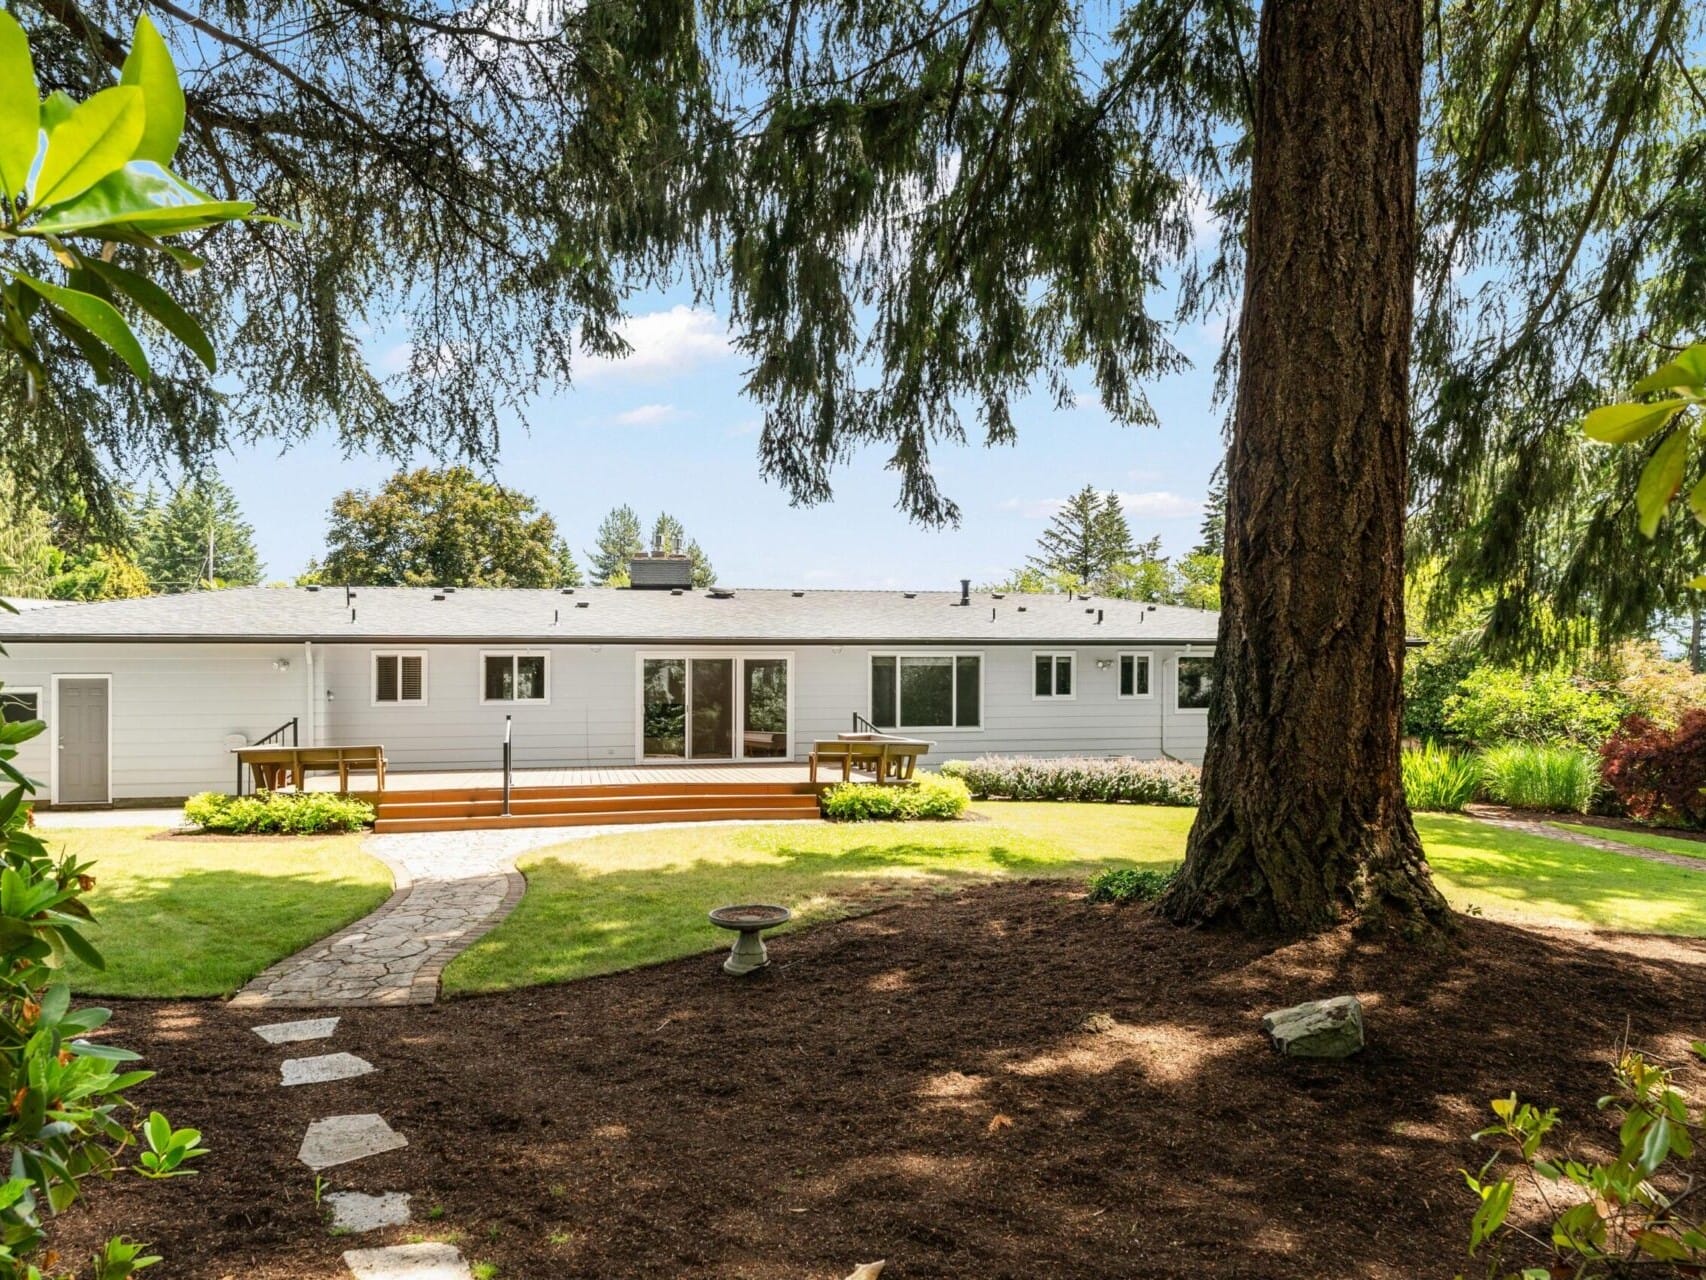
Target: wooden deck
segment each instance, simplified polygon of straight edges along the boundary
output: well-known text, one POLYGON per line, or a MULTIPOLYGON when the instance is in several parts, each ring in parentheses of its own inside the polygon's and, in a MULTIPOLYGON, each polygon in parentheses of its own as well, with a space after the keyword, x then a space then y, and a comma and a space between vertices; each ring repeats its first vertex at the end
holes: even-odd
MULTIPOLYGON (((789 762, 770 764, 661 765, 514 769, 508 805, 504 801, 502 772, 496 769, 411 771, 388 769, 384 793, 359 790, 368 779, 352 777, 352 792, 375 804, 377 832, 436 831, 550 826, 625 825, 662 822, 815 820, 819 816, 818 795, 823 786, 810 783, 808 766, 789 762)), ((335 790, 336 777, 311 776, 309 790, 335 790)))
MULTIPOLYGON (((512 786, 516 789, 528 788, 621 787, 652 785, 756 783, 777 784, 806 784, 809 780, 809 767, 798 762, 721 764, 677 764, 513 769, 512 786)), ((407 770, 392 768, 387 771, 386 792, 501 788, 503 780, 501 769, 445 770, 407 770)), ((311 791, 333 791, 338 784, 335 774, 311 775, 307 789, 311 791)), ((351 779, 357 789, 371 784, 371 775, 357 775, 351 779)))

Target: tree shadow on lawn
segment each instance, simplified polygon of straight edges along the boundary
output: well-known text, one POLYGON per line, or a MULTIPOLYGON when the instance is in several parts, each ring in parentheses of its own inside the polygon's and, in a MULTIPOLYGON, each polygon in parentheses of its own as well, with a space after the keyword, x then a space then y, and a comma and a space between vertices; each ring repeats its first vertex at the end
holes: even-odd
MULTIPOLYGON (((1602 1149, 1614 1131, 1594 1106, 1621 1034, 1676 1063, 1706 1030, 1706 943, 1534 930, 1470 918, 1441 946, 1354 945, 1345 933, 1289 946, 1172 928, 1141 909, 1092 908, 1056 884, 1000 883, 790 935, 775 944, 773 969, 745 980, 726 979, 710 956, 564 986, 455 1000, 418 1011, 347 1010, 337 1043, 373 1061, 378 1073, 320 1091, 267 1088, 279 1057, 216 1005, 193 1042, 170 1031, 184 1006, 121 1011, 161 1074, 142 1101, 206 1129, 215 1153, 194 1185, 99 1198, 78 1233, 118 1230, 152 1240, 187 1280, 217 1280, 239 1259, 251 1280, 333 1277, 341 1241, 327 1240, 293 1159, 302 1126, 330 1110, 377 1110, 410 1139, 408 1148, 338 1170, 333 1182, 369 1192, 405 1188, 444 1216, 376 1239, 458 1233, 466 1252, 516 1276, 749 1277, 753 1280, 841 1280, 857 1263, 884 1256, 897 1277, 1447 1278, 1462 1270, 1471 1199, 1457 1171, 1486 1155, 1467 1135, 1487 1122, 1487 1100, 1510 1093, 1563 1109, 1559 1146, 1602 1149), (1302 999, 1350 992, 1366 1003, 1369 1047, 1342 1064, 1278 1059, 1257 1030, 1261 1013, 1302 999), (198 1076, 233 1082, 210 1108, 198 1076)), ((1706 1069, 1689 1065, 1680 1082, 1697 1093, 1706 1069)))
POLYGON ((917 894, 942 893, 995 879, 1043 877, 1080 881, 1100 867, 1149 865, 1145 859, 1084 859, 1062 853, 1030 852, 1001 843, 963 845, 918 841, 868 845, 832 852, 792 847, 729 850, 726 856, 602 870, 575 859, 575 848, 522 860, 529 889, 515 913, 451 964, 444 977, 447 991, 480 991, 571 980, 666 961, 727 946, 732 935, 708 923, 707 912, 717 906, 743 902, 776 902, 794 912, 794 922, 766 935, 773 938, 810 925, 878 909, 917 894))
POLYGON ((1546 914, 1568 920, 1689 936, 1706 936, 1706 876, 1700 871, 1569 843, 1519 835, 1470 820, 1431 817, 1423 834, 1429 861, 1460 906, 1506 907, 1532 915, 1546 914))

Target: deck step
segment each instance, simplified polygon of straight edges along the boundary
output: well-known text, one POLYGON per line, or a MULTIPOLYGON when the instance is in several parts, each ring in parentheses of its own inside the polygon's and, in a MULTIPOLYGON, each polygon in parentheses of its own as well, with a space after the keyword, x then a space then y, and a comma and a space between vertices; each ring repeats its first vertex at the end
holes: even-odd
POLYGON ((809 806, 755 803, 742 807, 729 806, 665 809, 651 807, 532 812, 528 813, 424 816, 398 817, 378 816, 374 826, 375 833, 391 833, 539 827, 565 827, 603 825, 623 825, 664 822, 759 821, 794 821, 814 819, 819 815, 815 803, 809 806))
MULTIPOLYGON (((762 807, 800 809, 814 815, 819 811, 816 795, 787 793, 760 796, 703 792, 691 794, 633 797, 536 797, 519 793, 512 795, 510 813, 518 815, 593 813, 647 808, 662 813, 689 810, 762 807)), ((469 800, 422 799, 406 793, 387 799, 375 807, 378 817, 386 819, 499 816, 503 811, 501 792, 469 800)))
MULTIPOLYGON (((652 783, 547 787, 533 786, 514 786, 511 793, 514 800, 560 799, 611 799, 716 794, 762 797, 785 795, 816 796, 826 785, 807 782, 700 782, 652 783)), ((392 802, 474 802, 502 797, 502 788, 489 786, 421 789, 409 789, 394 786, 383 793, 361 793, 371 801, 382 804, 392 802)))

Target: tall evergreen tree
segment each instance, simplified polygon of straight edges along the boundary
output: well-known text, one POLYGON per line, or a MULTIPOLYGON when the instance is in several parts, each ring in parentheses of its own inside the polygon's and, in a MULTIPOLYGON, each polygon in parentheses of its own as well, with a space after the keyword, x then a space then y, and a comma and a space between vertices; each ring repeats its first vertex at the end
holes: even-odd
POLYGON ((647 551, 640 519, 632 507, 625 504, 611 510, 600 523, 595 539, 595 548, 587 553, 590 577, 594 585, 627 585, 630 559, 647 551))
POLYGON ((1220 557, 1224 555, 1227 494, 1225 463, 1224 459, 1216 467, 1211 477, 1199 533, 1199 542, 1193 549, 1193 553, 1220 557))
POLYGON ((325 558, 305 574, 323 582, 378 586, 437 586, 543 588, 580 584, 580 574, 552 517, 539 509, 536 500, 481 479, 465 466, 440 469, 422 468, 393 475, 376 494, 354 489, 337 496, 332 505, 325 558))
POLYGON ((1028 558, 1031 565, 1049 575, 1069 575, 1088 585, 1106 577, 1116 565, 1135 559, 1137 553, 1120 500, 1112 491, 1102 496, 1089 484, 1066 500, 1051 519, 1049 527, 1039 536, 1037 553, 1028 558))
POLYGON ((253 541, 253 527, 244 519, 234 494, 216 475, 208 473, 183 481, 161 505, 151 507, 146 500, 137 522, 136 547, 138 563, 156 590, 171 593, 213 588, 253 585, 261 581, 263 568, 253 541))

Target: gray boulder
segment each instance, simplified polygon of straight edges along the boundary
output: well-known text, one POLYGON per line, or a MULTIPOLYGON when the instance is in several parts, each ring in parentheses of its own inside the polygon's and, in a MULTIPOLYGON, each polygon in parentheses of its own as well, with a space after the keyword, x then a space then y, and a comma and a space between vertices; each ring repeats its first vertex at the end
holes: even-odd
POLYGON ((1262 1028, 1269 1036, 1276 1051, 1285 1056, 1335 1059, 1346 1058, 1364 1047, 1364 1024, 1361 1004, 1353 995, 1333 998, 1308 1002, 1267 1014, 1262 1020, 1262 1028))

